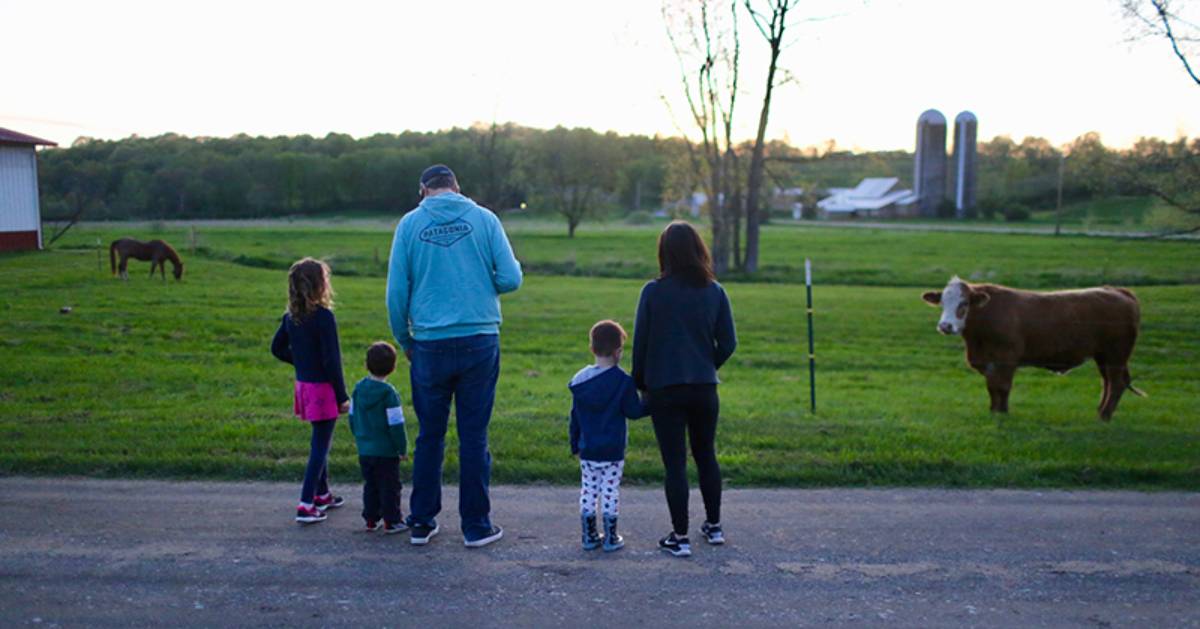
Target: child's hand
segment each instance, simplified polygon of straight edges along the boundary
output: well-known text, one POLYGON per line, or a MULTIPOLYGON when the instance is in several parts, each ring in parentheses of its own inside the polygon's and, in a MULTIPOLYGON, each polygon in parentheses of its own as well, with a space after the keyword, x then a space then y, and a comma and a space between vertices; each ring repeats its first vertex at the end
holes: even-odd
POLYGON ((346 401, 339 405, 339 413, 344 414, 348 413, 350 406, 350 402, 346 401))

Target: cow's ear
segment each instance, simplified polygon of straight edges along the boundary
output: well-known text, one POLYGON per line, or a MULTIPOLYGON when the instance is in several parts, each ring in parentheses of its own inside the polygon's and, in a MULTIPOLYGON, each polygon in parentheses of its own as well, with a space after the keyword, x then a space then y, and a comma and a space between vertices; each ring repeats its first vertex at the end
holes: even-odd
POLYGON ((939 291, 927 291, 922 294, 922 299, 926 302, 931 305, 940 305, 942 293, 939 291))
POLYGON ((983 292, 972 292, 970 299, 970 305, 976 308, 980 308, 987 304, 990 299, 990 294, 983 292))

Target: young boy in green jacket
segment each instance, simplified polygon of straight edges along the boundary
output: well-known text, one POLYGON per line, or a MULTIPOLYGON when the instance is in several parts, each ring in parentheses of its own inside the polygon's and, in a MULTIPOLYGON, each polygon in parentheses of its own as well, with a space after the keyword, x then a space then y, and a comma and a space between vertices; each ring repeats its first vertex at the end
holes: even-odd
POLYGON ((385 379, 394 371, 397 355, 395 348, 387 342, 375 342, 367 351, 366 367, 370 375, 357 383, 352 394, 349 415, 349 424, 356 441, 363 478, 363 515, 368 533, 383 527, 385 534, 392 534, 407 530, 401 511, 401 489, 399 462, 407 459, 407 442, 402 408, 397 392, 385 379))

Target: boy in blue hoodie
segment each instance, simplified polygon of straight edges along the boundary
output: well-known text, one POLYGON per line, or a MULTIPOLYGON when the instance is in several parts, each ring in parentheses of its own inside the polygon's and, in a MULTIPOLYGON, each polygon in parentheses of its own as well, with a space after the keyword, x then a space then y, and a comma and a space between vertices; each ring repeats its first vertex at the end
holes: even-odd
POLYGON ((382 527, 385 534, 394 534, 407 530, 401 511, 400 461, 406 459, 407 443, 403 413, 398 393, 385 379, 395 368, 397 353, 393 346, 385 342, 375 342, 367 351, 366 367, 370 375, 357 382, 353 391, 349 413, 349 424, 356 441, 363 478, 363 517, 366 522, 366 530, 371 533, 382 527))
POLYGON ((579 456, 581 469, 581 485, 580 504, 583 548, 590 551, 602 545, 605 552, 615 551, 623 547, 623 539, 617 532, 619 497, 627 438, 626 418, 637 419, 647 415, 632 378, 618 366, 627 332, 615 321, 605 320, 597 323, 590 329, 590 347, 596 363, 583 368, 570 380, 569 387, 573 397, 569 431, 572 454, 579 456), (597 502, 603 515, 603 540, 597 530, 597 502))

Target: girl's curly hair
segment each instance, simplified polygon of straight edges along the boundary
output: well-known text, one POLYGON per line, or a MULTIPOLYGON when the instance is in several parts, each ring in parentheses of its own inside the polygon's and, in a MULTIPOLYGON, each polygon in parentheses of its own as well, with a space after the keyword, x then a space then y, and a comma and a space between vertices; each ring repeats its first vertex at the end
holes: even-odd
POLYGON ((333 306, 333 291, 329 279, 331 271, 328 265, 323 261, 306 257, 292 264, 288 273, 289 293, 288 311, 294 323, 301 323, 319 306, 330 310, 333 306))

